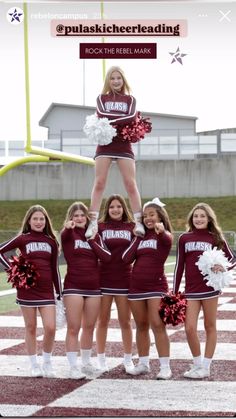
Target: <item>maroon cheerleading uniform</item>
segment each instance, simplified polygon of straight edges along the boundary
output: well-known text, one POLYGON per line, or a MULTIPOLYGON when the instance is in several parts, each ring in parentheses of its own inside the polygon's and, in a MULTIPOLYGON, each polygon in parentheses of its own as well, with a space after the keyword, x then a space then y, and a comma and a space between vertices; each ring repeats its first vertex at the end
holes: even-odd
MULTIPOLYGON (((97 101, 97 114, 100 119, 105 117, 112 121, 112 125, 125 125, 136 119, 136 101, 134 97, 130 95, 115 93, 110 93, 108 94, 103 94, 98 96, 97 101)), ((100 157, 123 158, 134 159, 134 155, 130 141, 124 140, 122 136, 118 135, 113 138, 111 143, 107 145, 99 145, 97 146, 95 158, 100 157)))
MULTIPOLYGON (((214 235, 206 229, 194 229, 193 231, 182 234, 179 238, 177 252, 177 258, 174 276, 174 280, 173 291, 176 293, 179 289, 184 270, 185 270, 185 294, 187 299, 195 300, 199 300, 216 297, 221 294, 221 290, 214 290, 214 287, 208 286, 196 263, 199 259, 199 257, 204 251, 213 249, 216 245, 216 241, 214 235)), ((234 255, 225 241, 222 250, 230 261, 234 259, 234 255)))
POLYGON ((133 236, 133 231, 135 224, 131 222, 117 221, 111 221, 99 223, 98 227, 103 241, 111 253, 111 260, 107 263, 101 262, 100 266, 101 278, 101 288, 102 294, 109 295, 120 295, 127 296, 131 277, 132 268, 130 263, 127 263, 122 260, 122 255, 124 251, 131 243, 133 236))
POLYGON ((168 290, 168 286, 167 279, 164 272, 164 264, 169 254, 172 244, 172 235, 166 231, 158 234, 153 230, 147 230, 144 238, 136 237, 132 242, 129 248, 124 253, 122 258, 125 262, 130 263, 134 262, 131 281, 128 296, 128 300, 144 300, 154 298, 161 298, 168 290))
POLYGON ((54 287, 57 294, 61 296, 61 281, 58 266, 58 246, 55 240, 41 232, 32 231, 27 233, 23 233, 3 244, 0 248, 0 260, 5 268, 10 268, 10 261, 4 256, 5 253, 15 249, 19 249, 23 257, 34 264, 40 276, 34 286, 28 289, 21 288, 17 288, 17 297, 16 302, 22 306, 37 307, 42 306, 55 305, 54 291, 54 287))
POLYGON ((85 233, 86 229, 77 227, 71 229, 64 228, 61 234, 61 239, 63 251, 67 264, 67 272, 65 277, 63 295, 78 295, 90 297, 101 296, 100 284, 99 265, 99 260, 106 262, 110 260, 111 256, 110 252, 105 248, 102 242, 101 237, 97 234, 94 239, 86 240, 85 233))

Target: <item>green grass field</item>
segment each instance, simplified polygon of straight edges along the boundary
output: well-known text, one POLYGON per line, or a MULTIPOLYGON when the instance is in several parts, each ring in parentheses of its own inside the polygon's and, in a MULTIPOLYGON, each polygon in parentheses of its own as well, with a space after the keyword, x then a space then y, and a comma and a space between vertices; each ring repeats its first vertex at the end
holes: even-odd
MULTIPOLYGON (((180 231, 185 230, 186 216, 194 205, 199 202, 205 202, 212 206, 217 215, 219 223, 224 231, 236 231, 236 196, 230 196, 226 197, 206 198, 201 197, 193 198, 163 198, 163 200, 166 204, 166 208, 170 217, 174 231, 180 231)), ((59 231, 61 230, 67 209, 75 200, 44 200, 32 201, 27 201, 1 201, 0 210, 0 230, 19 230, 26 211, 32 205, 38 203, 44 206, 47 210, 53 223, 54 228, 59 231)), ((89 205, 89 200, 82 200, 85 204, 89 205)), ((152 198, 143 200, 143 203, 150 199, 152 198)))

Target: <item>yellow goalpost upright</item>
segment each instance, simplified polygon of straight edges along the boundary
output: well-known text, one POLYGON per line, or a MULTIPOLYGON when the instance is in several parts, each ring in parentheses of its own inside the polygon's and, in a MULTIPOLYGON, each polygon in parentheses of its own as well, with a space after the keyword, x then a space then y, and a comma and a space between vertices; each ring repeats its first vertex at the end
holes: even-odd
POLYGON ((26 125, 26 139, 25 150, 28 154, 34 154, 30 156, 25 156, 17 159, 7 164, 0 169, 0 176, 4 175, 8 171, 18 166, 28 162, 39 162, 60 161, 68 161, 91 165, 94 165, 94 160, 91 158, 78 155, 61 151, 57 151, 52 149, 45 148, 32 146, 31 131, 30 104, 29 60, 28 45, 28 17, 27 4, 25 1, 23 4, 24 18, 24 53, 25 75, 25 83, 26 125))

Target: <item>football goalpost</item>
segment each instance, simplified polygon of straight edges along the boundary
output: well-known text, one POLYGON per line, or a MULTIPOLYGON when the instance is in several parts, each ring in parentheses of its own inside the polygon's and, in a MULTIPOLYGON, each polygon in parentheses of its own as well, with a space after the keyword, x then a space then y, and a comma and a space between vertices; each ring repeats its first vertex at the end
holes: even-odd
MULTIPOLYGON (((26 135, 25 152, 33 155, 29 156, 25 156, 17 159, 7 164, 0 169, 0 176, 4 175, 8 171, 18 166, 28 162, 41 162, 60 161, 62 162, 67 161, 74 162, 91 165, 94 165, 94 161, 92 158, 56 150, 40 147, 32 146, 31 129, 30 106, 30 87, 29 64, 28 34, 28 15, 27 4, 26 2, 23 3, 24 19, 24 55, 25 77, 25 95, 26 117, 26 135)), ((105 67, 105 65, 103 61, 103 72, 105 67)), ((103 13, 102 4, 101 6, 102 15, 103 13)))

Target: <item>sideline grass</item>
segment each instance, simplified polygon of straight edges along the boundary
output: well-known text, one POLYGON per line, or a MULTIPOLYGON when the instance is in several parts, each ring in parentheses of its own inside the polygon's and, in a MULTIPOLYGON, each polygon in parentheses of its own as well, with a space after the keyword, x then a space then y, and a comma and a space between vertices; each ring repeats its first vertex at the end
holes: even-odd
MULTIPOLYGON (((171 220, 174 231, 181 231, 185 230, 186 217, 193 206, 199 202, 205 202, 212 206, 217 215, 219 223, 223 231, 236 231, 236 196, 229 196, 225 197, 216 197, 172 198, 164 198, 160 197, 166 204, 166 208, 171 220)), ((27 200, 25 201, 1 201, 0 210, 0 230, 14 230, 18 231, 21 225, 25 213, 30 206, 37 203, 43 205, 47 210, 53 222, 54 228, 59 231, 61 230, 65 217, 67 209, 75 200, 27 200)), ((89 200, 80 199, 87 205, 89 205, 89 200)), ((144 199, 143 203, 149 200, 150 199, 144 199)), ((0 243, 3 241, 0 236, 0 243)))
POLYGON ((3 297, 0 297, 0 314, 3 314, 13 310, 19 309, 19 307, 16 303, 16 295, 14 294, 6 296, 3 297))

